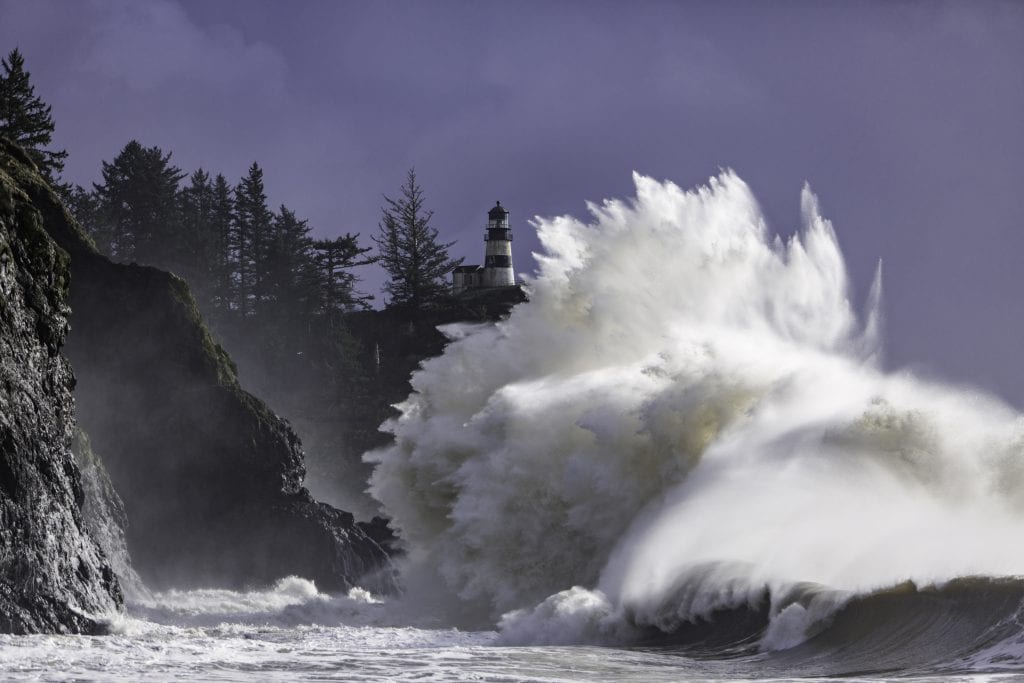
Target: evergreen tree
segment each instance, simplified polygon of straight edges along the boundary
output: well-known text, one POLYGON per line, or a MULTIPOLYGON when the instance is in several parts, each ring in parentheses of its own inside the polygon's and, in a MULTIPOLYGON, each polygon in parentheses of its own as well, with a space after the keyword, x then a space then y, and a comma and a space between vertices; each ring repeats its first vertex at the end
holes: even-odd
POLYGON ((67 152, 63 150, 54 151, 45 149, 51 142, 54 125, 51 115, 51 107, 35 95, 34 88, 30 81, 30 74, 24 69, 24 60, 19 50, 14 48, 1 63, 3 72, 0 76, 0 134, 23 147, 48 180, 56 185, 62 171, 67 152))
POLYGON ((237 301, 239 312, 243 317, 258 312, 267 298, 265 269, 273 222, 273 215, 267 206, 262 169, 254 162, 235 190, 235 206, 231 246, 232 259, 235 271, 237 301))
POLYGON ((90 192, 78 185, 69 185, 62 199, 66 207, 82 228, 93 240, 100 252, 106 255, 110 255, 110 234, 106 222, 102 220, 98 198, 94 192, 90 192))
POLYGON ((233 190, 222 174, 218 174, 214 179, 212 190, 211 228, 214 242, 213 253, 213 261, 210 266, 212 284, 211 301, 212 307, 218 316, 222 316, 232 309, 232 304, 237 302, 234 289, 233 266, 231 258, 231 245, 234 210, 233 190))
POLYGON ((132 139, 112 162, 102 162, 103 183, 94 186, 99 205, 100 218, 107 224, 111 256, 124 261, 134 261, 179 270, 186 260, 185 248, 180 231, 180 217, 178 199, 178 184, 185 175, 176 167, 170 164, 171 153, 164 154, 158 147, 145 148, 138 142, 132 139))
POLYGON ((315 274, 311 252, 312 240, 309 236, 308 221, 298 219, 295 213, 282 204, 279 212, 274 218, 265 267, 266 273, 267 308, 270 315, 279 326, 288 327, 301 318, 307 318, 311 315, 315 300, 315 290, 311 285, 315 274))
POLYGON ((359 235, 347 234, 338 238, 317 240, 312 245, 316 253, 315 262, 319 272, 317 306, 318 311, 327 317, 331 327, 339 314, 359 308, 368 308, 373 297, 358 292, 355 288, 358 278, 351 272, 352 268, 377 262, 375 257, 363 257, 372 247, 360 248, 357 241, 359 235))
POLYGON ((425 209, 422 189, 418 184, 414 168, 410 169, 398 200, 386 196, 378 235, 373 238, 378 248, 380 261, 390 277, 384 288, 391 297, 391 304, 421 310, 425 305, 444 297, 448 291, 446 280, 448 273, 461 263, 463 259, 451 259, 447 251, 455 242, 439 243, 437 230, 428 225, 433 213, 425 209))
POLYGON ((182 259, 179 274, 187 280, 200 304, 205 304, 211 299, 213 286, 212 265, 214 261, 215 239, 213 224, 213 188, 209 174, 200 168, 192 173, 188 185, 180 192, 181 230, 180 238, 181 244, 180 255, 182 259))

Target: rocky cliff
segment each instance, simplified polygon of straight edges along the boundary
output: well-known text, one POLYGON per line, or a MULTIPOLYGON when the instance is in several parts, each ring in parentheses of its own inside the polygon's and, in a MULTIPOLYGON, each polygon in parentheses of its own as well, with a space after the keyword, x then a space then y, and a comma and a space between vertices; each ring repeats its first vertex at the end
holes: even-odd
POLYGON ((0 632, 24 633, 45 632, 95 633, 102 630, 103 616, 119 609, 122 602, 121 590, 104 555, 87 532, 81 509, 84 497, 80 475, 70 448, 74 430, 72 391, 74 380, 69 363, 59 354, 68 332, 68 256, 44 233, 41 215, 10 170, 23 171, 28 160, 15 150, 4 150, 0 174, 0 632))
MULTIPOLYGON (((386 445, 393 438, 377 429, 384 421, 396 415, 392 406, 404 400, 412 390, 410 376, 424 360, 441 354, 449 340, 438 328, 455 323, 491 324, 506 317, 515 305, 526 300, 525 293, 519 286, 472 290, 434 303, 423 310, 413 311, 397 307, 348 313, 343 320, 344 328, 354 341, 356 362, 365 369, 365 380, 338 410, 314 391, 275 392, 273 387, 267 387, 267 398, 292 420, 307 447, 307 463, 312 475, 310 485, 317 497, 354 511, 367 519, 379 513, 378 503, 365 491, 373 466, 362 461, 363 453, 386 445), (332 415, 327 416, 317 407, 325 405, 332 415)), ((265 376, 269 374, 249 357, 241 365, 244 376, 265 376)))
POLYGON ((81 474, 83 493, 82 514, 86 529, 103 552, 116 576, 127 599, 149 597, 149 593, 135 570, 128 549, 125 531, 128 524, 123 502, 116 490, 101 460, 93 451, 87 435, 79 428, 72 443, 71 449, 81 474))
POLYGON ((239 587, 265 583, 291 573, 314 579, 322 590, 340 590, 359 583, 374 591, 391 588, 389 563, 377 528, 355 523, 350 515, 314 501, 302 484, 304 469, 301 447, 287 423, 239 386, 231 359, 212 340, 200 318, 188 288, 180 278, 150 267, 113 263, 98 253, 48 188, 9 145, 0 141, 0 167, 16 181, 40 213, 44 230, 71 256, 71 330, 66 352, 79 379, 76 391, 80 419, 125 505, 128 547, 138 572, 151 587, 213 585, 239 587))

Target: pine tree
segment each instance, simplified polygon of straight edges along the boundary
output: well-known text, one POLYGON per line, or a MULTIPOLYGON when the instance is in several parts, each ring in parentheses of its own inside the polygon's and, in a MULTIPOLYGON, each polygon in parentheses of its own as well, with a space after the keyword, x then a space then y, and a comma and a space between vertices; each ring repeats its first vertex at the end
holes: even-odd
POLYGON ((5 137, 23 147, 47 179, 52 183, 56 184, 63 169, 67 152, 63 150, 54 151, 45 149, 51 142, 54 125, 51 115, 51 107, 35 95, 34 88, 30 81, 30 74, 24 69, 24 60, 19 50, 14 48, 0 63, 4 72, 0 77, 0 135, 5 137))
POLYGON ((273 222, 271 237, 267 250, 266 273, 267 309, 276 324, 286 327, 301 318, 308 318, 315 304, 315 290, 311 291, 310 278, 315 274, 311 252, 312 240, 309 236, 309 227, 306 220, 300 220, 293 211, 282 205, 273 222))
POLYGON ((463 260, 449 258, 448 250, 455 242, 439 243, 437 230, 428 225, 433 212, 425 209, 422 189, 418 184, 414 168, 410 169, 398 200, 386 196, 378 235, 373 238, 378 248, 380 261, 390 277, 384 288, 391 298, 391 305, 411 308, 415 311, 421 310, 425 305, 442 298, 448 293, 447 276, 463 260))
POLYGON ((267 298, 266 283, 266 263, 273 222, 273 215, 267 206, 267 200, 264 188, 262 169, 254 162, 235 190, 235 205, 231 249, 236 276, 238 311, 243 317, 258 312, 267 298))
POLYGON ((107 228, 107 223, 102 220, 98 198, 95 192, 91 192, 76 184, 68 186, 62 199, 66 207, 82 228, 93 240, 100 252, 106 255, 110 256, 110 232, 107 228))
POLYGON ((318 272, 316 301, 319 313, 327 317, 329 326, 333 327, 340 313, 346 312, 359 308, 367 308, 374 297, 356 291, 357 276, 351 272, 352 268, 377 262, 376 257, 364 257, 373 248, 369 247, 361 248, 358 244, 358 235, 347 234, 338 238, 317 240, 312 244, 316 254, 315 261, 318 272))
POLYGON ((170 163, 171 153, 164 154, 158 147, 145 148, 138 142, 132 139, 112 162, 102 162, 103 184, 94 185, 101 218, 108 225, 111 256, 123 261, 134 261, 178 270, 185 261, 185 248, 180 229, 178 186, 185 174, 170 163))
POLYGON ((188 185, 180 192, 181 228, 181 269, 178 273, 187 280, 201 306, 208 304, 212 296, 214 276, 213 271, 216 258, 216 237, 214 225, 214 193, 209 174, 200 168, 192 173, 188 185))
POLYGON ((234 274, 231 256, 231 247, 234 211, 233 190, 222 174, 218 174, 213 181, 212 195, 211 226, 214 242, 213 251, 213 261, 210 266, 212 284, 211 301, 213 310, 219 318, 228 313, 237 302, 234 286, 234 274))

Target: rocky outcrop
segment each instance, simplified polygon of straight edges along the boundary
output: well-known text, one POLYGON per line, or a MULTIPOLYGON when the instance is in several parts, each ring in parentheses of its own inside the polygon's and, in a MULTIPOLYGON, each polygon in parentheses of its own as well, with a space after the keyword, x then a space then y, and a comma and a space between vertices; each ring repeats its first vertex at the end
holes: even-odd
POLYGON ((0 141, 0 166, 15 178, 41 213, 44 230, 71 256, 71 329, 67 352, 79 380, 76 392, 80 419, 124 503, 128 520, 127 541, 137 571, 151 587, 214 585, 242 588, 292 574, 314 579, 322 590, 340 590, 359 583, 372 590, 384 590, 392 585, 385 550, 350 515, 315 502, 302 485, 304 469, 301 447, 287 423, 239 386, 232 360, 209 336, 185 282, 173 275, 150 267, 113 263, 98 253, 45 184, 0 141))
POLYGON ((21 633, 52 632, 96 633, 102 630, 103 616, 121 608, 121 591, 108 562, 86 530, 81 511, 83 492, 79 472, 70 449, 74 428, 72 390, 74 379, 68 362, 59 354, 68 332, 68 256, 44 233, 40 214, 8 169, 28 163, 19 153, 8 151, 0 171, 0 632, 21 633))
POLYGON ((87 435, 78 428, 71 449, 81 474, 83 494, 82 514, 86 529, 102 550, 117 578, 123 591, 129 599, 149 596, 148 592, 135 570, 128 550, 125 530, 128 524, 123 502, 112 483, 101 460, 93 451, 87 435))

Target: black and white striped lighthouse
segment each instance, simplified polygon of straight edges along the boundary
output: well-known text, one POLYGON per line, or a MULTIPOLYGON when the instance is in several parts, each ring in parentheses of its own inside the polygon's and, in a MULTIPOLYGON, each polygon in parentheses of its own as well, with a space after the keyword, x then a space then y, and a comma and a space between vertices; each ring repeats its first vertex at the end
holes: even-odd
POLYGON ((509 213, 499 202, 488 213, 488 222, 485 238, 486 247, 482 281, 482 287, 502 287, 515 285, 515 278, 512 261, 512 233, 509 227, 508 217, 509 213))

